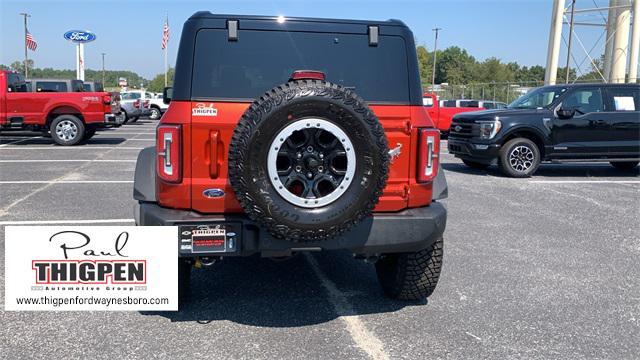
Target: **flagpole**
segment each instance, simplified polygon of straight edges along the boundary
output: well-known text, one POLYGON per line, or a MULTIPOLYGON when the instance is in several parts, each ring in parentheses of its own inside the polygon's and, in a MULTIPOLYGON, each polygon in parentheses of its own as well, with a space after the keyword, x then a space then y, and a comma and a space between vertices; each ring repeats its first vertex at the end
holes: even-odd
POLYGON ((31 16, 27 13, 20 13, 20 15, 24 17, 24 59, 25 57, 24 64, 24 68, 25 78, 28 78, 28 62, 27 41, 27 18, 31 16))
MULTIPOLYGON (((168 48, 168 38, 165 45, 164 54, 164 60, 165 80, 165 85, 163 86, 167 87, 168 85, 168 62, 167 58, 168 48)), ((166 18, 165 26, 168 26, 168 14, 166 18)))

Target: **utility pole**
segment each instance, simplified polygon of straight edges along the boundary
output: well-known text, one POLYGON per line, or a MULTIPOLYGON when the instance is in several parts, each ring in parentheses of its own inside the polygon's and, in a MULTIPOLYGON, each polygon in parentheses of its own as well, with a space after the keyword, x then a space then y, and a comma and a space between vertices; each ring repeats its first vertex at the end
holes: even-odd
POLYGON ((436 71, 437 51, 437 43, 439 31, 443 29, 441 28, 435 27, 437 28, 431 29, 435 32, 434 49, 433 61, 432 82, 432 92, 435 91, 435 75, 436 71))
POLYGON ((570 20, 569 27, 569 36, 567 48, 566 70, 565 79, 565 83, 567 84, 569 83, 569 79, 570 69, 569 70, 571 53, 572 41, 573 34, 574 20, 575 4, 576 0, 572 0, 570 20))
POLYGON ((103 87, 105 84, 105 57, 106 53, 102 52, 104 53, 101 53, 102 57, 102 79, 103 87))
POLYGON ((24 17, 24 68, 25 78, 28 78, 28 63, 27 44, 27 31, 28 33, 27 26, 27 18, 31 16, 27 13, 20 13, 20 15, 24 17))

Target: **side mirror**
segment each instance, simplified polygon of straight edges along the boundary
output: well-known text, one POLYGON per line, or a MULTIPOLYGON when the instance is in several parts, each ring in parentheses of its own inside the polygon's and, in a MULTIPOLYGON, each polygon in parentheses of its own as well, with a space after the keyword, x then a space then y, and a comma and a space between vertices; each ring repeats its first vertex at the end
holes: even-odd
POLYGON ((575 114, 576 111, 575 108, 561 108, 557 110, 557 116, 562 119, 568 119, 572 118, 575 114))
POLYGON ((172 94, 172 87, 165 87, 163 90, 163 102, 164 104, 168 104, 171 102, 172 94))

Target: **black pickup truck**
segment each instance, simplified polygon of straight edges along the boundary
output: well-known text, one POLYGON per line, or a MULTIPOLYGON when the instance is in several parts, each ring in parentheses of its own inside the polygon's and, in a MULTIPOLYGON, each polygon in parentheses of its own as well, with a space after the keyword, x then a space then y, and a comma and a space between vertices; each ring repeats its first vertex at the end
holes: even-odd
POLYGON ((448 142, 448 150, 468 166, 478 169, 483 169, 491 165, 498 165, 505 175, 513 177, 529 177, 535 172, 542 161, 565 162, 608 162, 620 170, 631 171, 638 165, 640 158, 640 84, 573 84, 548 86, 537 88, 516 100, 505 109, 456 114, 453 119, 448 142))

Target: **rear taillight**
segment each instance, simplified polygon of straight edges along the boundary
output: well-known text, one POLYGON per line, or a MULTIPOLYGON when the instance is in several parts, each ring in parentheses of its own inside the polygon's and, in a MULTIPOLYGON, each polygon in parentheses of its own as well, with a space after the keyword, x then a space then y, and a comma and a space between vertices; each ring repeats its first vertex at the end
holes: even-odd
POLYGON ((181 180, 181 129, 180 125, 162 125, 157 128, 156 150, 157 148, 157 174, 163 181, 173 183, 179 183, 181 180))
POLYGON ((134 101, 133 104, 134 108, 140 108, 141 103, 139 99, 138 99, 134 101))
POLYGON ((103 95, 103 104, 106 105, 110 105, 112 100, 111 97, 111 95, 103 95))
POLYGON ((419 130, 418 163, 417 182, 428 182, 433 180, 437 176, 439 160, 440 138, 440 133, 437 129, 423 128, 419 130))
POLYGON ((149 108, 150 100, 145 100, 144 102, 144 106, 145 108, 149 108))

